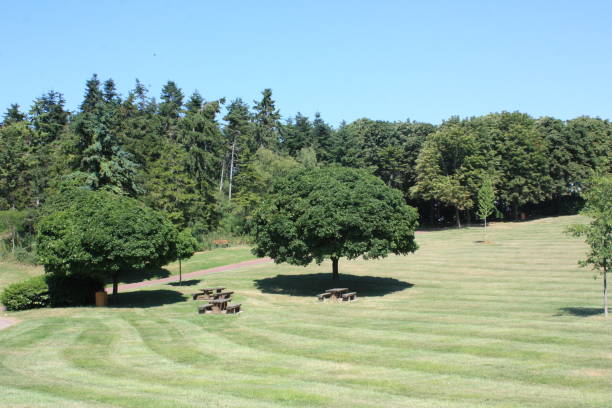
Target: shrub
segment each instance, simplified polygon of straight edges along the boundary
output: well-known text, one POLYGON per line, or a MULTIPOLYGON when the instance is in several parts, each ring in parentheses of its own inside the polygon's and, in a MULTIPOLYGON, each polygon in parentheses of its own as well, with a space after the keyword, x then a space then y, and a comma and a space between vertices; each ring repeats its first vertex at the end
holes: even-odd
POLYGON ((0 300, 6 307, 10 311, 15 311, 47 307, 50 303, 49 289, 44 276, 39 276, 20 282, 12 284, 5 288, 0 298, 0 300))
POLYGON ((97 278, 80 274, 70 275, 46 274, 46 280, 49 290, 49 303, 51 307, 82 306, 93 305, 95 302, 95 292, 103 290, 105 284, 97 278))

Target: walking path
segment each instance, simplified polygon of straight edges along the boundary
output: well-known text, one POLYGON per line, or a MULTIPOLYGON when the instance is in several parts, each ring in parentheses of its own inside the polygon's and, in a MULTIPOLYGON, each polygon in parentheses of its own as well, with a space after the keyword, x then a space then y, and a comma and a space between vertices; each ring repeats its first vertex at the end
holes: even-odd
POLYGON ((0 317, 0 330, 6 329, 7 328, 19 322, 17 319, 6 317, 0 317))
MULTIPOLYGON (((245 261, 233 264, 220 266, 212 268, 182 274, 183 280, 219 272, 237 269, 243 267, 257 265, 271 262, 273 259, 267 258, 254 259, 256 260, 245 261)), ((163 283, 178 282, 180 277, 177 275, 154 280, 150 280, 127 284, 119 285, 118 290, 120 292, 147 286, 155 285, 163 283)), ((106 290, 109 295, 112 291, 112 287, 107 287, 106 290)))

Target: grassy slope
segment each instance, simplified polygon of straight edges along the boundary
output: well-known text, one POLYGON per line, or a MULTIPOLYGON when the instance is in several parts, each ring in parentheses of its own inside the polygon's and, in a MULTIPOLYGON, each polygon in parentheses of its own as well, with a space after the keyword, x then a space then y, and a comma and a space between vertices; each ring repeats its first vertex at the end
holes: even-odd
POLYGON ((585 245, 561 233, 565 225, 580 218, 563 217, 516 224, 497 224, 490 231, 491 246, 474 243, 482 237, 479 229, 439 231, 417 236, 421 247, 417 254, 378 261, 341 262, 342 283, 366 296, 351 304, 318 303, 312 295, 333 285, 329 278, 329 264, 304 268, 281 265, 267 265, 206 276, 204 281, 185 287, 166 285, 118 295, 117 307, 105 309, 83 308, 32 311, 12 314, 25 321, 0 333, 0 405, 15 407, 236 407, 325 406, 346 407, 608 407, 612 398, 612 354, 610 344, 612 323, 599 314, 601 282, 576 266, 576 260, 584 254, 585 245), (245 312, 237 316, 196 315, 195 303, 185 297, 198 286, 220 284, 235 290, 245 312))
MULTIPOLYGON (((182 262, 182 269, 184 273, 221 266, 253 259, 255 258, 250 251, 250 247, 242 246, 215 249, 214 250, 196 253, 193 257, 182 262)), ((43 267, 7 262, 0 262, 0 290, 12 283, 43 273, 43 267)), ((151 276, 147 275, 137 276, 132 276, 129 282, 138 281, 145 279, 153 279, 170 275, 178 275, 179 271, 179 264, 176 262, 166 266, 164 272, 158 276, 151 276)))

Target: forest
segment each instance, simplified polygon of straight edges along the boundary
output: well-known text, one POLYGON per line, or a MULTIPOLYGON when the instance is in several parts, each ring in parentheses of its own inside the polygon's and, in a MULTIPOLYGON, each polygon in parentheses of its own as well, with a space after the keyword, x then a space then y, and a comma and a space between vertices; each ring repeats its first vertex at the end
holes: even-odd
POLYGON ((35 99, 27 112, 14 103, 5 111, 0 128, 0 231, 5 229, 3 252, 19 253, 25 259, 32 253, 36 223, 41 207, 51 197, 79 186, 137 198, 151 208, 164 212, 179 229, 189 228, 202 243, 210 236, 249 237, 251 214, 268 193, 275 179, 293 169, 331 165, 365 169, 402 192, 407 203, 419 209, 421 225, 439 226, 474 222, 479 189, 486 180, 494 184, 496 218, 512 219, 536 215, 575 214, 582 205, 580 193, 586 180, 594 173, 606 173, 612 170, 612 122, 604 119, 583 116, 568 120, 545 117, 535 118, 522 112, 502 112, 467 118, 451 117, 437 125, 409 120, 389 122, 364 118, 332 127, 317 112, 313 119, 298 113, 283 120, 269 88, 261 92, 261 99, 250 104, 242 100, 208 100, 196 91, 187 96, 173 80, 165 84, 158 100, 138 80, 126 97, 119 94, 113 79, 101 80, 95 74, 86 83, 83 101, 75 112, 68 110, 62 93, 52 90, 35 99))

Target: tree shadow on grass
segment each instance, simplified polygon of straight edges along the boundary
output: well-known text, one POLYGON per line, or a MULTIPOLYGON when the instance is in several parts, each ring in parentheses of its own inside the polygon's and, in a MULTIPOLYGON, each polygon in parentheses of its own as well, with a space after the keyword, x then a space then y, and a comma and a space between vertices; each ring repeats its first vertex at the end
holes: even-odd
POLYGON ((192 286, 196 285, 200 283, 200 280, 196 279, 191 279, 193 280, 182 281, 182 285, 180 282, 173 282, 167 283, 168 285, 176 287, 185 286, 192 286))
MULTIPOLYGON (((121 283, 134 283, 148 280, 164 278, 169 277, 170 273, 167 269, 163 268, 148 268, 150 269, 136 270, 126 271, 122 271, 119 275, 119 279, 121 283)), ((107 285, 112 284, 112 279, 109 277, 105 283, 107 285)))
POLYGON ((178 292, 172 290, 162 289, 157 290, 146 290, 120 293, 109 296, 109 306, 115 308, 147 308, 182 302, 188 300, 185 296, 178 292))
POLYGON ((256 288, 260 290, 264 293, 281 294, 295 296, 315 296, 323 292, 328 289, 338 287, 345 287, 352 291, 356 291, 358 296, 381 296, 411 288, 413 284, 392 278, 384 277, 363 276, 344 274, 340 274, 340 280, 333 280, 330 273, 319 273, 315 274, 291 275, 278 275, 274 277, 259 279, 254 281, 256 288))
POLYGON ((582 317, 587 317, 605 313, 604 312, 602 307, 595 308, 587 307, 566 307, 564 308, 559 308, 557 316, 570 315, 582 317))

